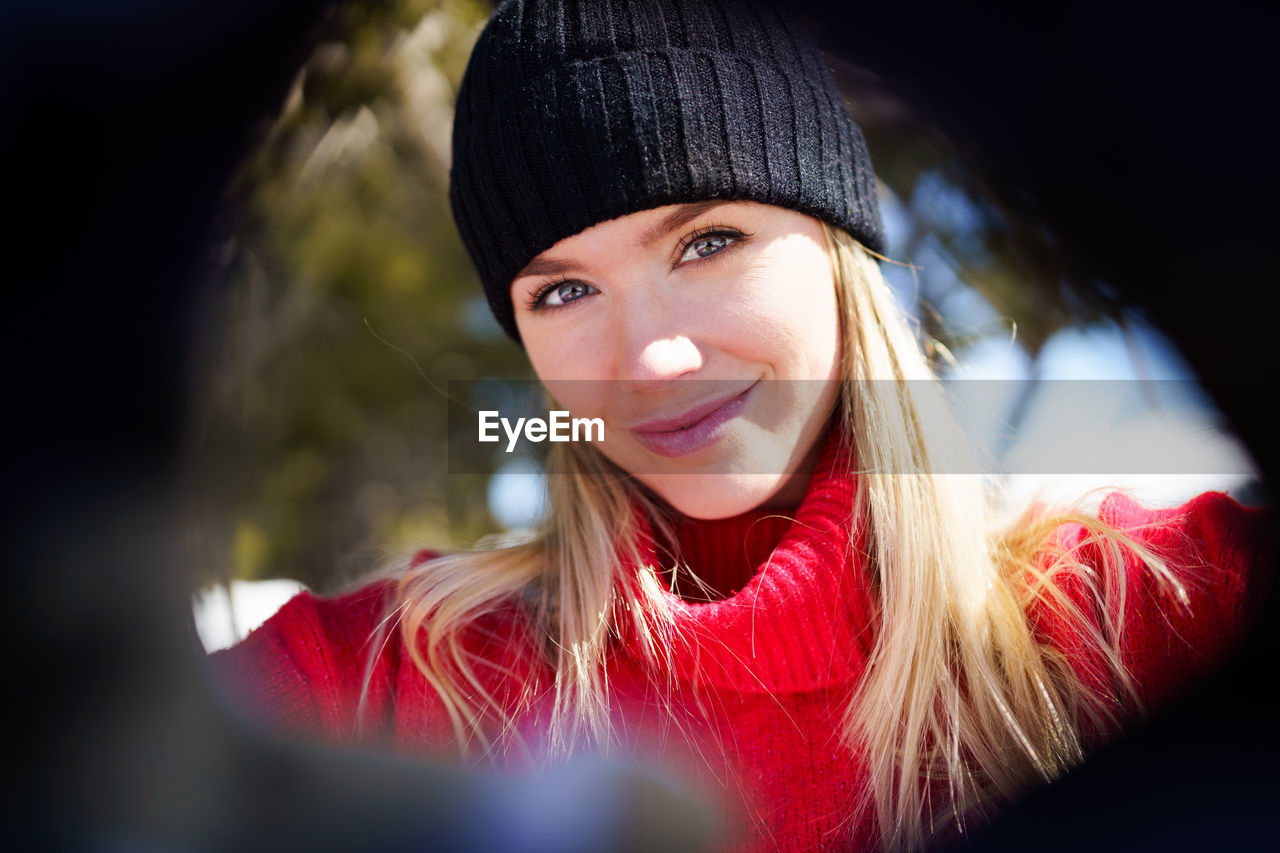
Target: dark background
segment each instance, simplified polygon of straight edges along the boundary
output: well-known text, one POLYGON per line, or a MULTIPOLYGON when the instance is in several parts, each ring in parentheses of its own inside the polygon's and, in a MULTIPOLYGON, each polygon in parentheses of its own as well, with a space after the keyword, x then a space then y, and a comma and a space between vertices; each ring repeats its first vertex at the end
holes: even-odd
MULTIPOLYGON (((189 578, 176 562, 175 483, 189 396, 190 357, 210 295, 202 286, 223 191, 265 118, 273 113, 325 15, 321 3, 10 3, 0 19, 0 145, 4 166, 7 408, 4 534, 8 574, 2 622, 15 687, 5 824, 23 846, 84 847, 120 842, 217 848, 305 840, 330 847, 403 844, 407 838, 465 839, 466 829, 441 829, 469 811, 452 807, 430 816, 388 792, 435 781, 463 800, 472 790, 450 777, 260 742, 220 710, 205 682, 186 613, 189 578)), ((1277 27, 1262 5, 1221 3, 1176 14, 1170 7, 1091 4, 997 10, 957 4, 808 4, 827 48, 889 80, 946 131, 1005 203, 1044 223, 1050 239, 1077 265, 1147 313, 1179 345, 1258 462, 1267 483, 1275 483, 1276 461, 1266 403, 1271 395, 1274 168, 1274 74, 1267 59, 1277 27)), ((1249 849, 1268 838, 1279 745, 1267 689, 1275 661, 1274 602, 1267 599, 1261 625, 1239 659, 1155 724, 1018 810, 974 846, 999 848, 1249 849)))

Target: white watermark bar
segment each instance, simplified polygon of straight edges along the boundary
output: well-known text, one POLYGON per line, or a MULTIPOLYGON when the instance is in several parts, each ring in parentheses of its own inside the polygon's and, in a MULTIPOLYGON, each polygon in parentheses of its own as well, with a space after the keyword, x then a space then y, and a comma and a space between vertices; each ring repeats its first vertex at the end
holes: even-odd
POLYGON ((533 459, 543 471, 554 446, 578 445, 612 462, 598 468, 615 476, 619 468, 631 474, 707 473, 722 469, 736 473, 779 474, 794 462, 794 447, 804 434, 802 425, 819 421, 826 412, 856 411, 888 434, 852 435, 858 468, 889 474, 1023 475, 1178 475, 1253 476, 1254 466, 1197 382, 1189 380, 993 380, 826 382, 802 380, 747 379, 738 381, 676 380, 661 388, 612 381, 566 380, 543 384, 529 380, 450 380, 447 471, 458 474, 487 474, 521 456, 533 459), (924 446, 926 453, 858 453, 873 442, 895 447, 924 446))
POLYGON ((514 423, 496 410, 478 412, 478 441, 482 443, 497 442, 503 440, 498 430, 499 425, 507 440, 505 451, 509 453, 514 451, 519 440, 536 443, 546 440, 553 442, 604 442, 604 423, 602 418, 573 418, 567 410, 552 410, 546 420, 539 417, 517 417, 514 423))

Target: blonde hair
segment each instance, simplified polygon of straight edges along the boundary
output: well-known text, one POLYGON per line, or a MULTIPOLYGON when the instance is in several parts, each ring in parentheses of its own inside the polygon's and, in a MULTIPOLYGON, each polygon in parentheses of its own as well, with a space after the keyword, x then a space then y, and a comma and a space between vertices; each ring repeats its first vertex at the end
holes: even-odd
MULTIPOLYGON (((988 497, 978 477, 935 473, 938 416, 932 372, 884 282, 876 260, 845 232, 824 226, 833 262, 843 339, 843 382, 837 422, 854 441, 858 482, 849 548, 858 523, 874 572, 879 615, 876 647, 846 712, 844 740, 869 769, 868 801, 885 849, 919 849, 941 833, 964 832, 1032 785, 1055 778, 1083 758, 1084 732, 1110 732, 1139 701, 1119 656, 1123 608, 1122 566, 1134 554, 1182 598, 1186 595, 1165 564, 1131 537, 1081 513, 1027 514, 991 536, 988 497), (1062 654, 1037 641, 1027 614, 1032 606, 1051 608, 1103 664, 1104 691, 1089 690, 1062 654), (1055 546, 1052 533, 1067 521, 1081 523, 1105 559, 1092 569, 1055 546), (1090 589, 1094 601, 1083 607, 1063 592, 1068 577, 1090 589)), ((585 745, 608 749, 613 741, 605 667, 612 634, 635 637, 654 670, 685 644, 656 567, 642 562, 633 509, 639 507, 664 534, 661 511, 631 477, 583 443, 552 444, 548 512, 530 540, 511 545, 448 555, 402 571, 396 607, 400 635, 418 669, 440 695, 464 755, 490 755, 496 747, 530 749, 516 731, 517 716, 533 704, 537 685, 517 685, 520 695, 493 695, 482 671, 496 664, 467 650, 467 630, 516 601, 525 618, 527 647, 511 652, 544 659, 552 673, 552 714, 537 755, 550 760, 585 745)))

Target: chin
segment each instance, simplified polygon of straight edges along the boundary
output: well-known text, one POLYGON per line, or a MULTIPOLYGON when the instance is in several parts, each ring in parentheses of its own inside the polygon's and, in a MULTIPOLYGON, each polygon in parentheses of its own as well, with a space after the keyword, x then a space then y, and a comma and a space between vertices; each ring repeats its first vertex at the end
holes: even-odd
POLYGON ((712 520, 728 518, 753 510, 772 501, 787 480, 786 476, 759 474, 675 474, 671 475, 655 475, 641 478, 648 487, 680 513, 693 519, 712 520))

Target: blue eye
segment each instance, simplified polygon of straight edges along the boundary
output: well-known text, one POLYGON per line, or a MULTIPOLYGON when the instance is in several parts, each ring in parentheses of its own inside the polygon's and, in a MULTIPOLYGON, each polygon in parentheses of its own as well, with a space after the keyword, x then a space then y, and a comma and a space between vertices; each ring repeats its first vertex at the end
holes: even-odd
POLYGON ((594 286, 576 281, 564 281, 560 282, 551 282, 536 295, 533 304, 534 309, 563 307, 584 297, 599 292, 594 286))
POLYGON ((684 245, 679 263, 692 261, 709 257, 719 253, 735 243, 744 236, 740 232, 729 230, 708 230, 692 236, 684 245))

